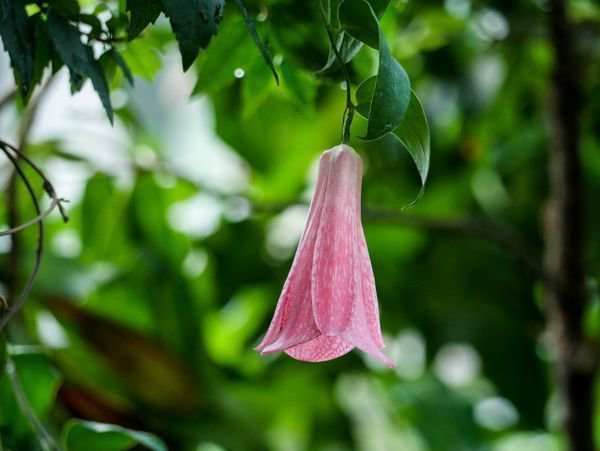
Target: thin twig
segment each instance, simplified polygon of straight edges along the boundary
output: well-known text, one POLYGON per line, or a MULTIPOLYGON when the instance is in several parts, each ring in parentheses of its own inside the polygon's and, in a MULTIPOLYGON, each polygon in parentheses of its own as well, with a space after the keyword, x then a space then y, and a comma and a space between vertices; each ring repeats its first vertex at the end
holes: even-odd
POLYGON ((329 40, 337 61, 343 74, 346 86, 346 107, 344 113, 342 137, 342 143, 347 145, 350 141, 351 124, 354 116, 355 106, 352 101, 351 94, 351 86, 350 77, 345 63, 341 54, 337 47, 334 35, 330 25, 328 22, 324 8, 323 3, 321 3, 321 15, 327 34, 329 40))
MULTIPOLYGON (((64 221, 68 222, 69 218, 62 204, 66 200, 58 198, 58 197, 52 184, 40 167, 16 147, 0 139, 0 148, 8 149, 16 154, 19 158, 23 160, 36 172, 43 182, 43 187, 46 192, 53 200, 56 204, 64 221)), ((39 221, 34 219, 30 226, 39 221)))
POLYGON ((13 235, 21 231, 42 221, 58 206, 59 206, 61 201, 65 201, 63 199, 53 198, 51 203, 49 207, 44 211, 40 214, 34 218, 28 221, 10 229, 2 231, 0 231, 0 237, 2 236, 13 235))
MULTIPOLYGON (((408 214, 402 211, 385 209, 366 206, 362 210, 363 219, 368 222, 392 224, 393 225, 437 232, 456 234, 479 237, 497 245, 524 263, 527 268, 537 277, 544 279, 544 273, 540 258, 527 242, 517 231, 496 222, 482 218, 459 218, 455 219, 437 218, 408 214)), ((281 211, 293 205, 306 205, 298 202, 265 205, 253 203, 253 211, 260 213, 272 213, 281 211)))
MULTIPOLYGON (((37 222, 38 230, 38 241, 34 266, 24 288, 16 302, 12 304, 5 314, 0 320, 0 332, 4 328, 7 323, 22 306, 25 302, 32 288, 40 266, 43 253, 44 231, 43 221, 37 222)), ((0 150, 2 150, 13 165, 16 172, 25 185, 30 196, 37 215, 41 215, 41 210, 36 196, 32 186, 15 157, 4 146, 0 146, 0 150)))
POLYGON ((7 360, 5 366, 5 371, 9 379, 13 393, 14 393, 18 404, 22 412, 29 422, 33 429, 43 450, 47 451, 56 450, 61 451, 61 449, 54 439, 46 430, 40 421, 37 417, 30 404, 19 380, 15 365, 10 356, 7 356, 7 360))

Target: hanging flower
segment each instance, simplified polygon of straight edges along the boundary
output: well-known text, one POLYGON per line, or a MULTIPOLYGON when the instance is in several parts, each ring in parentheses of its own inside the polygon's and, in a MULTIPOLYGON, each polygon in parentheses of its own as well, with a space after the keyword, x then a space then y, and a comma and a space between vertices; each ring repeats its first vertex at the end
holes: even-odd
POLYGON ((307 222, 270 326, 262 342, 257 348, 263 355, 282 351, 299 360, 314 362, 330 360, 346 354, 355 347, 380 360, 390 367, 395 365, 380 350, 384 345, 380 330, 377 297, 372 269, 361 222, 361 200, 362 161, 356 152, 348 145, 341 145, 322 153, 316 188, 310 207, 307 222))

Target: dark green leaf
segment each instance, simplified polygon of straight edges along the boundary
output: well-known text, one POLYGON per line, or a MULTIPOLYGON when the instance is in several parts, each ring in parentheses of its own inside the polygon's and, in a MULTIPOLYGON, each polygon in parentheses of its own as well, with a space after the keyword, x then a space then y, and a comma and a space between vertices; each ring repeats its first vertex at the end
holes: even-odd
POLYGON ((377 80, 377 75, 368 78, 361 83, 358 87, 356 91, 355 95, 357 106, 357 110, 363 117, 368 118, 370 109, 370 105, 373 97, 377 80))
POLYGON ((262 43, 254 25, 252 21, 249 16, 245 6, 242 0, 236 0, 236 3, 238 6, 246 23, 248 30, 254 41, 256 46, 261 54, 265 62, 270 69, 275 79, 277 86, 280 82, 279 77, 268 52, 262 43))
POLYGON ((32 87, 41 82, 44 70, 50 63, 54 50, 52 47, 45 22, 41 20, 36 20, 35 29, 35 39, 33 68, 32 81, 32 87))
POLYGON ((130 22, 128 35, 130 40, 134 39, 136 37, 150 24, 154 24, 162 11, 161 0, 127 0, 126 6, 126 10, 130 12, 130 22))
MULTIPOLYGON (((362 47, 362 42, 349 35, 345 32, 341 32, 336 39, 336 45, 344 63, 349 63, 360 50, 362 47)), ((327 73, 338 68, 337 58, 334 50, 330 45, 328 59, 324 67, 317 72, 317 74, 322 74, 327 73)))
POLYGON ((77 0, 50 0, 48 1, 50 9, 56 14, 66 18, 73 18, 80 13, 80 8, 77 0))
POLYGON ((384 13, 388 6, 390 2, 390 0, 367 0, 370 5, 377 16, 377 17, 381 17, 384 13))
POLYGON ((418 196, 409 206, 414 205, 421 197, 423 193, 429 170, 430 162, 430 137, 428 123, 422 106, 418 98, 414 92, 411 92, 411 97, 409 105, 404 118, 398 127, 394 130, 394 134, 400 141, 410 154, 418 170, 422 184, 422 188, 418 196))
POLYGON ((379 26, 377 17, 370 5, 366 0, 344 0, 339 7, 339 19, 341 28, 355 38, 375 49, 379 49, 379 26))
POLYGON ((85 78, 89 77, 100 98, 109 119, 112 124, 113 116, 113 112, 110 100, 109 91, 105 76, 99 63, 94 58, 92 48, 81 43, 79 31, 62 18, 50 12, 47 16, 47 24, 49 33, 54 46, 58 54, 64 63, 69 67, 71 78, 72 86, 76 89, 80 88, 85 78))
MULTIPOLYGON (((414 92, 411 92, 410 102, 404 117, 400 123, 393 132, 393 136, 403 145, 410 154, 418 170, 423 188, 415 200, 411 205, 418 201, 422 195, 429 171, 430 159, 430 139, 428 123, 423 109, 418 98, 414 92)), ((377 76, 373 76, 365 80, 358 88, 355 95, 357 104, 357 110, 359 114, 368 119, 369 115, 371 102, 377 85, 377 76)))
POLYGON ((382 30, 380 30, 380 46, 378 75, 369 112, 367 133, 363 140, 375 140, 394 130, 401 122, 404 117, 410 101, 411 89, 410 81, 405 70, 393 56, 388 47, 382 30))
POLYGON ((128 82, 132 85, 134 84, 133 76, 127 64, 121 55, 116 49, 110 50, 112 58, 114 59, 118 67, 120 68, 128 82))
POLYGON ((224 4, 224 0, 162 0, 163 8, 165 13, 169 18, 173 30, 177 39, 182 57, 182 62, 184 70, 188 70, 200 51, 200 50, 207 47, 213 35, 216 35, 218 31, 218 26, 222 18, 224 4))
POLYGON ((70 420, 65 426, 63 432, 63 440, 64 446, 67 451, 115 451, 127 450, 136 445, 140 445, 152 451, 167 451, 166 445, 157 437, 148 433, 128 429, 115 425, 79 420, 70 420))
POLYGON ((3 41, 5 50, 9 53, 11 64, 15 71, 23 96, 26 96, 32 87, 34 56, 32 29, 22 2, 16 2, 9 0, 0 0, 0 36, 3 41))
POLYGON ((235 69, 240 68, 247 72, 254 64, 255 59, 252 44, 247 38, 246 24, 236 16, 232 16, 223 25, 222 32, 197 61, 198 79, 193 91, 194 96, 201 93, 215 94, 235 80, 234 73, 235 69))

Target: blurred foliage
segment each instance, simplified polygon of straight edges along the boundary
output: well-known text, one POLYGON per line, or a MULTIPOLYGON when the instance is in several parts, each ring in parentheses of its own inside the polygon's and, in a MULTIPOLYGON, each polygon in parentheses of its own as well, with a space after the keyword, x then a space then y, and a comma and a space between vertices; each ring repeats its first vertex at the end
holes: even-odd
MULTIPOLYGON (((374 268, 388 353, 399 365, 393 372, 356 353, 322 364, 308 364, 283 356, 260 357, 253 349, 265 331, 289 267, 306 212, 302 204, 314 181, 315 160, 322 151, 339 143, 345 99, 342 74, 334 69, 315 75, 326 64, 330 49, 316 3, 275 0, 245 2, 282 81, 279 88, 231 1, 227 3, 218 33, 184 76, 170 24, 163 15, 138 18, 135 41, 114 43, 135 80, 131 87, 121 69, 109 76, 116 127, 108 130, 100 102, 85 89, 68 104, 68 80, 59 72, 42 100, 26 151, 45 168, 62 195, 71 199, 67 226, 54 214, 47 220, 48 245, 39 279, 23 313, 10 324, 0 360, 6 370, 0 377, 0 449, 19 451, 53 447, 32 420, 32 413, 57 445, 69 450, 165 449, 199 451, 252 450, 561 451, 548 350, 536 277, 504 248, 471 235, 447 234, 366 219, 365 231, 374 268), (29 402, 30 412, 21 405, 20 394, 29 402)), ((518 229, 536 252, 541 253, 540 225, 547 186, 546 171, 548 78, 552 56, 545 28, 544 1, 457 0, 408 2, 393 0, 380 21, 392 53, 404 66, 430 123, 433 155, 429 180, 423 199, 405 214, 445 220, 478 216, 518 229)), ((587 100, 582 119, 582 138, 587 187, 587 264, 592 292, 600 275, 600 212, 597 207, 600 187, 600 7, 591 0, 575 0, 569 9, 578 31, 577 46, 585 56, 581 79, 587 100)), ((422 184, 411 157, 397 140, 390 136, 370 143, 352 139, 365 162, 364 208, 400 209, 417 196, 422 184)), ((81 2, 78 14, 82 22, 109 16, 139 7, 143 2, 81 2)), ((365 46, 348 66, 354 86, 377 72, 378 54, 365 46)), ((0 111, 0 137, 12 139, 27 108, 16 98, 0 111)), ((19 234, 19 271, 23 279, 33 260, 34 232, 19 234)), ((11 240, 0 237, 0 295, 6 296, 11 240)), ((590 334, 599 335, 597 298, 588 318, 590 334)), ((0 86, 15 86, 5 61, 0 67, 0 86)), ((352 136, 364 136, 368 122, 356 117, 352 136)), ((17 210, 22 219, 34 216, 32 207, 21 201, 17 210)), ((71 69, 71 84, 80 67, 61 58, 71 69)), ((9 166, 2 165, 0 180, 6 184, 9 166)), ((1 222, 7 222, 6 202, 1 202, 1 222)), ((76 64, 93 64, 81 54, 76 64)), ((18 186, 19 199, 26 199, 24 187, 18 186)))

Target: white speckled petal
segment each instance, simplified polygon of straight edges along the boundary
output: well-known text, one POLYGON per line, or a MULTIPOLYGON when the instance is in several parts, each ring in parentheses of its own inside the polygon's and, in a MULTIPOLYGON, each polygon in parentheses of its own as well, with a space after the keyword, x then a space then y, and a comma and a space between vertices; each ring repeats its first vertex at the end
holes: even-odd
POLYGON ((293 358, 311 362, 330 360, 345 354, 355 347, 393 367, 394 363, 380 351, 384 346, 379 323, 379 315, 375 282, 362 225, 360 204, 362 176, 362 161, 353 149, 345 145, 340 145, 324 153, 321 158, 316 190, 312 201, 306 226, 290 271, 277 306, 274 317, 262 343, 256 348, 264 354, 284 351, 293 358))
POLYGON ((291 268, 279 299, 272 322, 262 342, 256 349, 266 354, 283 350, 291 346, 311 340, 321 334, 316 327, 312 313, 311 292, 311 272, 313 255, 317 234, 319 221, 323 210, 323 204, 331 160, 331 154, 324 153, 321 158, 315 193, 312 199, 304 232, 302 236, 291 268))
POLYGON ((332 160, 329 169, 328 183, 315 248, 312 272, 312 294, 313 312, 318 329, 325 335, 340 336, 349 325, 354 304, 357 300, 355 278, 358 262, 357 248, 355 244, 357 237, 357 224, 361 221, 357 215, 360 193, 360 185, 356 186, 362 170, 360 157, 349 147, 341 145, 331 150, 332 160))

